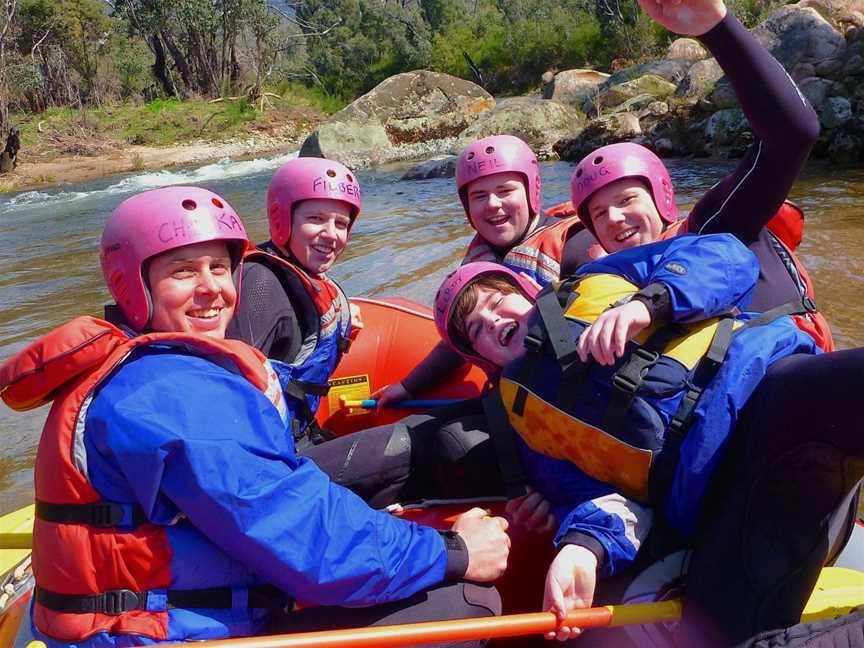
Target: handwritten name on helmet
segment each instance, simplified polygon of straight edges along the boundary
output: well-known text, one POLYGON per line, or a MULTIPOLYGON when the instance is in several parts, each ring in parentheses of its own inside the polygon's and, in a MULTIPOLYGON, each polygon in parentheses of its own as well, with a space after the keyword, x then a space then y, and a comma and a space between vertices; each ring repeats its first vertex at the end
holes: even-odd
POLYGON ((498 155, 489 156, 482 158, 475 157, 472 152, 466 159, 463 167, 467 175, 472 176, 495 169, 510 168, 506 162, 499 160, 498 155))
POLYGON ((579 191, 583 191, 601 178, 610 174, 609 170, 605 165, 597 168, 590 172, 586 172, 581 175, 577 181, 576 186, 579 191))
POLYGON ((312 183, 312 189, 314 193, 320 192, 329 197, 332 197, 341 194, 347 196, 360 197, 360 188, 358 184, 344 181, 336 181, 323 176, 317 176, 312 183))
POLYGON ((188 240, 194 241, 199 240, 209 234, 216 235, 220 233, 243 233, 244 229, 242 224, 235 214, 222 212, 214 217, 212 213, 202 212, 203 218, 199 218, 192 214, 188 217, 180 219, 170 219, 159 224, 157 235, 161 243, 171 243, 175 242, 179 244, 188 240))

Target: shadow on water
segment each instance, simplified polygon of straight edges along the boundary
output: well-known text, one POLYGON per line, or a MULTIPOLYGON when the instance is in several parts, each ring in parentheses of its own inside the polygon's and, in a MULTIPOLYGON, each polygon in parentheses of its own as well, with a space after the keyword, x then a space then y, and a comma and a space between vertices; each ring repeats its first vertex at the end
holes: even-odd
MULTIPOLYGON (((98 267, 98 238, 108 213, 127 195, 166 182, 202 185, 223 195, 242 215, 252 238, 263 241, 268 229, 263 197, 274 169, 286 156, 270 161, 253 161, 245 175, 225 163, 196 169, 105 180, 56 190, 0 197, 0 340, 0 359, 5 359, 35 337, 78 314, 100 314, 107 297, 98 267)), ((332 273, 350 295, 376 296, 397 294, 429 304, 441 279, 457 264, 473 233, 467 225, 451 179, 399 182, 402 169, 360 172, 365 208, 352 233, 351 245, 332 273)), ((801 254, 816 284, 818 301, 830 318, 840 348, 864 344, 859 314, 864 307, 864 170, 836 171, 813 167, 799 180, 791 196, 807 214, 807 228, 801 254)), ((32 467, 38 435, 48 408, 20 414, 0 405, 0 514, 25 504, 32 498, 32 467)), ((732 162, 684 161, 669 164, 682 210, 694 203, 702 193, 732 168, 732 162)), ((557 162, 541 164, 544 202, 548 207, 569 198, 570 164, 557 162)))

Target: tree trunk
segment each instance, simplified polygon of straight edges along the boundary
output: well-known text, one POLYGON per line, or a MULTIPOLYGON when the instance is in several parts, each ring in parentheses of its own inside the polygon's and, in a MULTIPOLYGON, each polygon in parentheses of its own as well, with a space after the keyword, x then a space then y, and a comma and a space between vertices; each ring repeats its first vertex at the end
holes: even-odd
POLYGON ((190 68, 184 55, 173 41, 162 32, 159 34, 167 47, 187 91, 195 89, 190 68))
POLYGON ((170 97, 178 97, 178 92, 168 68, 163 45, 158 35, 152 35, 149 40, 156 59, 151 69, 154 75, 160 83, 165 93, 170 97))

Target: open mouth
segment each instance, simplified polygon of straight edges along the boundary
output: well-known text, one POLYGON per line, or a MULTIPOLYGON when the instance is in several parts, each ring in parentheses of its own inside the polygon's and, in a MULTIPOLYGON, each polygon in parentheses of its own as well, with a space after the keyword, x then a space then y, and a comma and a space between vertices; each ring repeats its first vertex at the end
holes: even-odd
POLYGON ((493 226, 497 226, 502 225, 507 222, 509 218, 506 214, 502 214, 504 215, 497 216, 487 219, 487 223, 493 226))
POLYGON ((633 236, 638 232, 638 228, 634 227, 626 230, 618 234, 615 238, 616 242, 621 242, 625 241, 633 236))
POLYGON ((505 347, 509 346, 519 327, 519 324, 516 322, 511 322, 503 328, 499 335, 499 342, 501 346, 505 347))

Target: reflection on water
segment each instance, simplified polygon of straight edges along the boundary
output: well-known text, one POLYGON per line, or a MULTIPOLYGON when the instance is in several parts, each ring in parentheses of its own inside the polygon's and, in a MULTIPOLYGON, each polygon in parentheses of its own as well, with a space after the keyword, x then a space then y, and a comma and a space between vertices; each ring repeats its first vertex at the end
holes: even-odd
MULTIPOLYGON (((210 165, 203 171, 176 172, 158 178, 137 176, 120 180, 103 180, 45 193, 0 197, 0 359, 4 359, 38 335, 78 314, 99 314, 107 298, 98 267, 97 241, 108 212, 130 193, 159 181, 196 183, 222 194, 243 216, 253 238, 263 240, 267 228, 263 204, 267 183, 278 161, 258 161, 239 174, 232 164, 210 165)), ((399 183, 400 169, 359 173, 364 192, 364 210, 353 232, 350 248, 333 273, 351 295, 399 294, 429 304, 441 278, 457 264, 471 236, 450 178, 399 183)), ((807 228, 801 254, 816 284, 818 301, 830 319, 839 347, 864 345, 859 313, 864 307, 864 171, 830 171, 813 168, 798 181, 791 197, 806 210, 807 228)), ((19 415, 0 405, 0 514, 22 505, 32 498, 31 468, 39 433, 47 408, 19 415)), ((729 162, 685 161, 669 164, 682 207, 688 206, 733 166, 729 162)), ((550 205, 568 198, 569 163, 548 163, 542 165, 544 203, 550 205)))

